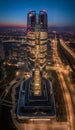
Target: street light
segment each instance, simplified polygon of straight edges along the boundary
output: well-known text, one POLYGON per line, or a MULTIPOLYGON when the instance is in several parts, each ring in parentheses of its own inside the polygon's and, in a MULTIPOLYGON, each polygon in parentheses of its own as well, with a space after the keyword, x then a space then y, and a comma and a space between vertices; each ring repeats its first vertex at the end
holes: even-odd
POLYGON ((19 76, 20 74, 20 72, 18 70, 16 73, 16 76, 19 76))

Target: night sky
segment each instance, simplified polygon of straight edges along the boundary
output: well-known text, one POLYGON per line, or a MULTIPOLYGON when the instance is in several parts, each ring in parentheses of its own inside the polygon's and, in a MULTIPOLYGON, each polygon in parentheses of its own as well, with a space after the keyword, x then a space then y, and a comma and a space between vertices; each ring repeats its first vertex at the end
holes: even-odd
POLYGON ((54 25, 52 26, 57 25, 57 26, 66 25, 75 25, 75 0, 0 0, 0 23, 11 24, 26 24, 27 20, 27 15, 28 11, 32 9, 32 10, 36 10, 38 12, 43 9, 47 10, 48 16, 48 21, 49 25, 54 25))

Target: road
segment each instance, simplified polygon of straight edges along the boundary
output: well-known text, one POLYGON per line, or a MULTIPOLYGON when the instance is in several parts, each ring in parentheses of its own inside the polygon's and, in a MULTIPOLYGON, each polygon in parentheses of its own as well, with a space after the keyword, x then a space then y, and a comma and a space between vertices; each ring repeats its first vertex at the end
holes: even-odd
POLYGON ((64 79, 65 77, 64 78, 63 74, 65 71, 65 67, 64 69, 63 64, 58 54, 57 45, 57 43, 56 34, 55 37, 53 44, 53 48, 54 52, 53 59, 55 60, 56 58, 55 67, 57 63, 58 65, 59 63, 59 67, 57 71, 56 71, 58 75, 59 80, 63 90, 63 92, 65 99, 66 106, 67 112, 68 113, 67 116, 69 124, 70 124, 69 129, 70 130, 74 130, 73 121, 74 123, 74 115, 73 110, 72 103, 69 91, 68 90, 66 83, 64 79))
POLYGON ((48 129, 55 130, 61 130, 59 129, 64 130, 68 130, 69 124, 68 122, 62 123, 54 121, 53 122, 45 121, 41 121, 41 124, 40 121, 32 121, 28 123, 19 123, 16 119, 16 115, 14 111, 16 106, 15 98, 16 90, 15 90, 22 81, 24 76, 24 71, 25 70, 21 69, 19 75, 16 75, 18 76, 16 77, 21 79, 13 86, 12 91, 12 95, 11 93, 12 97, 12 102, 13 106, 11 112, 13 122, 17 129, 19 130, 23 129, 21 130, 37 130, 35 129, 40 130, 50 130, 48 129))
POLYGON ((56 123, 52 122, 54 123, 50 122, 44 121, 46 122, 42 121, 38 122, 40 121, 35 121, 37 122, 24 123, 20 123, 20 124, 17 122, 15 122, 17 126, 18 130, 68 130, 68 124, 64 124, 66 123, 62 124, 64 123, 56 123))
POLYGON ((12 98, 13 102, 12 100, 13 107, 11 113, 13 122, 18 129, 19 130, 37 130, 35 129, 40 130, 50 130, 48 129, 55 130, 73 130, 73 124, 74 118, 72 104, 69 92, 68 91, 64 78, 62 71, 63 71, 63 65, 58 55, 57 49, 56 36, 54 40, 53 53, 53 57, 54 61, 56 61, 55 65, 54 67, 50 67, 47 69, 54 69, 56 70, 60 81, 64 90, 64 96, 66 101, 64 102, 66 102, 66 106, 68 113, 68 118, 69 116, 68 120, 69 118, 68 122, 60 123, 61 122, 52 121, 54 122, 49 122, 45 121, 45 122, 42 121, 38 122, 40 121, 25 123, 21 123, 17 122, 16 118, 16 114, 14 113, 15 105, 16 105, 15 100, 15 92, 16 94, 15 88, 18 87, 19 83, 20 84, 24 77, 24 70, 20 70, 19 76, 18 74, 15 79, 8 85, 10 86, 6 88, 5 92, 5 96, 6 96, 10 89, 12 87, 12 98), (17 78, 21 79, 17 82, 16 81, 17 78), (13 87, 12 86, 13 85, 15 81, 16 83, 13 87))
POLYGON ((2 93, 1 93, 0 97, 0 101, 1 105, 5 105, 3 104, 7 105, 9 105, 4 103, 5 98, 9 92, 11 88, 13 88, 14 85, 19 83, 19 85, 22 80, 23 80, 24 76, 24 71, 25 70, 22 69, 18 70, 18 76, 17 74, 13 81, 10 82, 9 85, 6 86, 5 84, 6 87, 2 93), (18 77, 19 79, 17 82, 18 77))
POLYGON ((25 43, 26 42, 25 39, 23 40, 24 39, 20 40, 11 39, 7 40, 2 40, 2 44, 3 43, 9 42, 7 43, 12 42, 10 43, 14 42, 17 42, 22 43, 20 42, 25 43))
POLYGON ((67 52, 69 52, 70 55, 74 58, 75 58, 75 53, 67 46, 63 40, 63 39, 60 38, 60 44, 63 45, 61 46, 65 48, 67 52))
POLYGON ((71 98, 67 87, 66 88, 66 84, 62 73, 60 72, 58 72, 58 76, 61 82, 61 86, 63 86, 64 92, 64 94, 66 106, 68 117, 67 117, 70 124, 70 128, 68 129, 73 130, 73 125, 74 119, 74 115, 73 111, 71 98))

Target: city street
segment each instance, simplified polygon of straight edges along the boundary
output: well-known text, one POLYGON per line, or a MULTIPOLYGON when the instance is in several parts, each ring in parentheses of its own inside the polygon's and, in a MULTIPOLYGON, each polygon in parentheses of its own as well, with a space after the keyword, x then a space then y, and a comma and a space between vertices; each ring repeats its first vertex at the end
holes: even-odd
MULTIPOLYGON (((56 64, 60 63, 59 67, 58 68, 56 71, 58 75, 59 79, 59 81, 62 87, 65 100, 67 113, 67 117, 69 124, 70 122, 70 127, 69 128, 70 130, 74 130, 74 123, 73 125, 74 120, 74 116, 72 104, 71 97, 68 89, 67 84, 64 79, 66 78, 63 76, 64 71, 65 73, 65 67, 64 69, 63 64, 60 58, 59 57, 57 47, 57 42, 56 35, 55 33, 55 38, 53 42, 53 46, 54 50, 53 48, 55 55, 53 56, 54 60, 56 56, 57 61, 56 59, 55 67, 56 65, 56 64)), ((71 84, 68 83, 70 86, 71 88, 72 84, 70 83, 71 84)))

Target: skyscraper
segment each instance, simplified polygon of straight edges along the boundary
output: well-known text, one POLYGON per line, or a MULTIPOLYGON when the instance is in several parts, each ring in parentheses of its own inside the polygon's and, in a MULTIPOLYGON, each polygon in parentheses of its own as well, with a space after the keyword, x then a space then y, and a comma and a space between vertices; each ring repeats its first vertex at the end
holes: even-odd
POLYGON ((29 11, 29 13, 27 15, 27 31, 31 31, 30 30, 34 31, 36 22, 36 11, 31 11, 33 10, 29 11))
POLYGON ((35 58, 36 48, 35 50, 36 46, 36 41, 37 43, 39 38, 39 50, 40 48, 39 53, 40 66, 41 70, 43 68, 45 68, 46 64, 47 47, 47 14, 45 10, 41 11, 38 13, 40 14, 36 14, 36 11, 30 11, 27 16, 27 35, 28 51, 29 57, 28 57, 31 64, 31 68, 33 68, 35 65, 35 58))
POLYGON ((54 119, 56 114, 55 107, 54 95, 53 93, 52 84, 50 80, 45 78, 43 72, 45 71, 46 63, 47 44, 47 13, 45 11, 41 11, 40 10, 39 15, 34 12, 36 11, 30 11, 28 14, 27 32, 27 36, 28 52, 28 57, 32 73, 32 76, 23 82, 20 87, 19 97, 18 101, 17 116, 20 119, 26 118, 31 119, 39 118, 39 117, 43 119, 44 118, 49 118, 49 119, 54 117, 54 119), (35 14, 35 16, 32 15, 35 14))
POLYGON ((39 13, 39 22, 41 31, 47 31, 48 27, 47 20, 47 15, 46 10, 41 10, 39 13))

